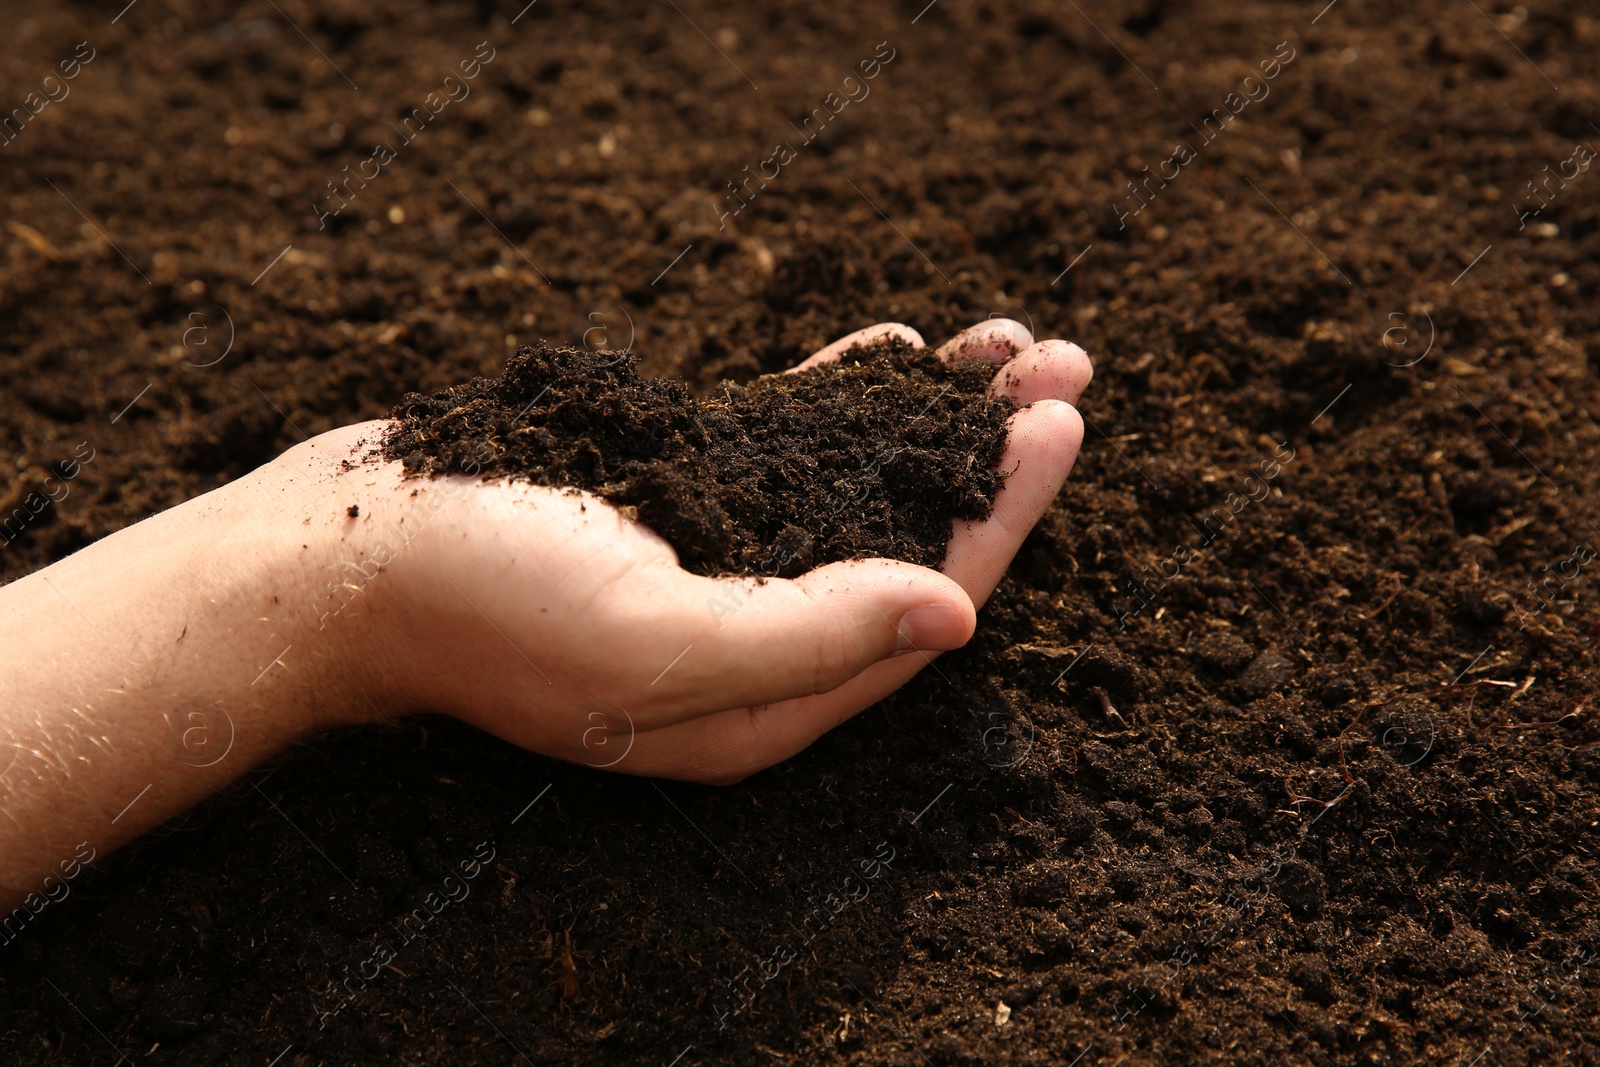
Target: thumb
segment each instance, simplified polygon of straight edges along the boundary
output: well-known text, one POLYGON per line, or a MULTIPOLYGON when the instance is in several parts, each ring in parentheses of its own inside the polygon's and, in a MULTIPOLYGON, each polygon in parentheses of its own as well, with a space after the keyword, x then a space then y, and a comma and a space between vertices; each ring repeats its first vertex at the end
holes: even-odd
POLYGON ((709 579, 684 574, 692 603, 705 605, 705 623, 695 628, 700 635, 675 667, 652 683, 652 701, 682 709, 686 718, 721 710, 774 703, 835 689, 874 664, 904 652, 951 650, 968 642, 976 627, 976 610, 970 598, 957 582, 937 571, 896 560, 870 559, 829 564, 793 580, 709 579))

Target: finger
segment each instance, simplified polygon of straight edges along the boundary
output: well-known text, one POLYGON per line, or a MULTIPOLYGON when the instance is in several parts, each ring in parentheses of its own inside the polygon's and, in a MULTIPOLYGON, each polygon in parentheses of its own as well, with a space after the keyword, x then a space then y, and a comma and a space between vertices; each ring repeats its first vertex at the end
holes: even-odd
POLYGON ((679 586, 669 594, 676 606, 666 624, 684 637, 683 652, 657 645, 659 656, 676 655, 644 693, 657 721, 672 722, 730 708, 773 703, 835 689, 872 665, 910 649, 947 650, 966 644, 976 627, 975 608, 958 583, 937 571, 897 560, 871 559, 830 564, 792 580, 712 580, 683 573, 679 586), (693 611, 693 621, 686 624, 681 610, 693 611))
MULTIPOLYGON (((718 785, 732 784, 794 755, 901 683, 894 684, 868 700, 843 695, 859 688, 865 674, 833 692, 751 708, 730 709, 637 736, 626 758, 607 768, 619 772, 718 785)), ((872 667, 867 674, 902 663, 901 658, 872 667)), ((904 671, 907 679, 915 668, 904 671)))
POLYGON ((984 359, 996 363, 1005 363, 1034 343, 1031 331, 1021 323, 1008 319, 991 319, 962 331, 938 349, 938 356, 947 361, 968 358, 984 359))
MULTIPOLYGON (((741 707, 670 727, 674 756, 661 758, 660 773, 706 783, 735 781, 797 753, 831 729, 888 695, 933 661, 933 644, 917 651, 876 662, 836 687, 786 701, 748 701, 755 707, 741 707)), ((1000 468, 1009 474, 995 501, 994 513, 982 523, 957 523, 943 568, 979 607, 989 598, 1022 543, 1066 482, 1083 442, 1083 420, 1073 407, 1057 400, 1043 400, 1013 415, 1000 468)))
POLYGON ((856 345, 869 345, 875 342, 893 338, 903 339, 916 348, 925 347, 925 343, 919 332, 901 323, 882 323, 853 332, 825 347, 791 370, 798 371, 838 361, 845 352, 856 345))
MULTIPOLYGON (((1016 413, 1011 420, 1006 448, 998 469, 1009 473, 989 519, 978 523, 957 522, 942 570, 957 581, 979 607, 986 601, 1029 532, 1052 503, 1074 465, 1083 437, 1082 419, 1070 404, 1046 399, 1016 413)), ((872 667, 838 689, 777 707, 754 709, 743 723, 734 715, 717 716, 723 735, 708 736, 707 742, 721 747, 721 767, 730 774, 742 769, 744 775, 788 757, 899 686, 932 661, 931 651, 908 654, 872 667)))
POLYGON ((1075 408, 1063 401, 1045 399, 1015 413, 1010 420, 1007 443, 998 469, 1007 476, 989 518, 980 522, 958 521, 946 555, 943 572, 956 580, 979 607, 986 601, 1029 532, 1052 503, 1075 463, 1083 440, 1083 421, 1075 408))
POLYGON ((860 712, 876 704, 930 664, 939 653, 930 652, 902 655, 876 664, 832 691, 770 704, 725 710, 642 736, 627 764, 613 769, 710 784, 731 784, 792 757, 860 712))
MULTIPOLYGON (((628 770, 710 783, 733 782, 794 755, 837 726, 898 688, 935 658, 931 648, 880 661, 830 691, 784 701, 720 712, 662 730, 628 770)), ((1062 401, 1044 400, 1014 415, 1000 469, 1010 472, 990 519, 980 523, 958 523, 943 567, 979 606, 988 598, 1030 530, 1053 501, 1075 462, 1083 437, 1083 424, 1076 410, 1062 401)))
POLYGON ((1066 341, 1053 339, 1034 343, 997 372, 990 388, 991 395, 1008 397, 1019 408, 1040 400, 1051 399, 1076 404, 1092 379, 1093 371, 1089 358, 1081 347, 1066 341))

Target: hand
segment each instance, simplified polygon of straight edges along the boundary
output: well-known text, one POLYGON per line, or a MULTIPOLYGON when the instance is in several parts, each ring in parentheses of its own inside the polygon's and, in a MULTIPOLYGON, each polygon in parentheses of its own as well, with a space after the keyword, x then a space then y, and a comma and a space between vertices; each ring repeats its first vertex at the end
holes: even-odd
MULTIPOLYGON (((371 422, 315 437, 248 475, 112 535, 0 590, 0 912, 25 902, 31 916, 59 897, 81 864, 169 818, 284 747, 330 725, 416 711, 446 711, 527 748, 599 767, 707 782, 730 782, 783 759, 905 682, 936 653, 967 641, 981 605, 1071 469, 1083 436, 1075 402, 1092 373, 1082 350, 1057 340, 1035 344, 1019 324, 998 320, 967 331, 940 351, 1002 363, 991 387, 1019 403, 1001 466, 1009 475, 987 522, 957 524, 942 573, 888 559, 826 565, 795 580, 705 579, 682 570, 664 541, 595 497, 465 476, 407 480, 399 463, 364 463, 389 424, 371 422)), ((834 360, 850 343, 892 333, 922 343, 912 330, 892 325, 861 332, 815 355, 808 366, 834 360)))
MULTIPOLYGON (((524 747, 568 760, 633 773, 715 783, 732 782, 784 759, 906 682, 939 651, 962 646, 974 631, 976 609, 988 598, 1026 535, 1051 503, 1074 463, 1083 434, 1074 404, 1093 374, 1084 351, 1059 339, 1035 343, 1026 327, 997 319, 965 331, 938 351, 943 358, 982 357, 1000 366, 990 389, 1018 404, 1001 466, 1009 474, 988 521, 957 524, 942 572, 884 558, 834 563, 792 580, 710 579, 684 571, 666 542, 598 499, 520 483, 484 482, 465 476, 405 480, 398 464, 335 471, 333 462, 379 440, 386 424, 370 423, 326 434, 282 459, 309 469, 329 495, 324 512, 344 544, 342 574, 359 592, 335 591, 324 626, 337 627, 344 600, 365 598, 355 648, 370 704, 380 714, 433 711, 449 713, 524 747)), ((895 334, 921 347, 916 331, 893 323, 854 333, 811 357, 799 369, 835 362, 850 345, 895 334)))
MULTIPOLYGON (((1019 404, 1001 465, 1009 475, 987 523, 957 523, 942 573, 888 559, 826 565, 789 582, 707 578, 684 572, 667 543, 593 496, 468 477, 406 479, 398 462, 363 463, 388 425, 374 421, 315 437, 248 475, 120 531, 0 590, 0 913, 22 903, 33 916, 64 894, 81 864, 162 822, 286 746, 333 724, 407 712, 448 712, 537 752, 632 773, 727 783, 782 760, 909 679, 936 652, 966 643, 976 613, 1077 459, 1084 428, 1072 406, 1090 380, 1088 357, 1064 341, 1033 342, 1018 322, 991 322, 968 331, 940 351, 1000 362, 993 387, 1019 404)), ((826 364, 854 342, 892 333, 923 344, 905 325, 856 333, 807 361, 826 364)))

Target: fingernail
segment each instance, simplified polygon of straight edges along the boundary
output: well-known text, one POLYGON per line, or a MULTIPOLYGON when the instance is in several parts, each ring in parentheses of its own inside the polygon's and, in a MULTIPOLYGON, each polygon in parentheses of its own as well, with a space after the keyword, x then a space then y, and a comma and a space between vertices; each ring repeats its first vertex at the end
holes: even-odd
POLYGON ((959 647, 967 636, 964 620, 954 607, 946 603, 930 603, 912 609, 904 614, 899 622, 897 655, 912 651, 945 651, 959 647))

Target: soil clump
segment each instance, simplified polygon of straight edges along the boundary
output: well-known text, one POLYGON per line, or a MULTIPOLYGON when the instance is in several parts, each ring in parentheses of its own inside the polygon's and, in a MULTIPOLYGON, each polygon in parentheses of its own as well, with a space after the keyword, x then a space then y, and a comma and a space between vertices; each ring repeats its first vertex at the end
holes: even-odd
POLYGON ((397 421, 383 442, 383 458, 402 461, 409 473, 437 476, 475 469, 486 479, 504 477, 593 492, 657 531, 676 549, 685 568, 700 574, 754 574, 787 578, 838 560, 884 555, 932 567, 942 562, 954 519, 986 519, 1004 476, 994 469, 1003 453, 1010 402, 987 394, 994 367, 979 360, 946 363, 931 351, 896 340, 852 348, 835 364, 723 385, 698 399, 680 381, 641 378, 633 355, 540 345, 519 348, 499 378, 482 378, 430 395, 408 394, 392 413, 397 421))

